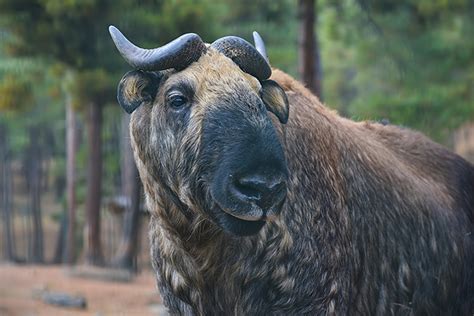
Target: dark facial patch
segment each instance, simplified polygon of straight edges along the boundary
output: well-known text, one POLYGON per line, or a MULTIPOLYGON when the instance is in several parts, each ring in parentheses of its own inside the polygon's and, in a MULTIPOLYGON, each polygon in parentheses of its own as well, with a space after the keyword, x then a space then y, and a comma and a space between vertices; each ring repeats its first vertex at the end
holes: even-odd
POLYGON ((117 99, 119 103, 126 112, 130 114, 138 107, 145 102, 152 102, 156 95, 162 75, 158 72, 147 72, 139 70, 134 70, 126 73, 122 78, 118 86, 117 95, 117 99))
POLYGON ((284 154, 275 130, 261 101, 256 97, 251 104, 234 100, 232 106, 226 107, 217 107, 206 116, 203 125, 201 165, 206 166, 207 172, 206 181, 210 190, 211 204, 208 208, 214 221, 226 231, 241 236, 256 234, 264 225, 266 221, 278 215, 282 207, 286 194, 287 169, 284 154), (252 112, 251 118, 243 115, 244 111, 252 112))

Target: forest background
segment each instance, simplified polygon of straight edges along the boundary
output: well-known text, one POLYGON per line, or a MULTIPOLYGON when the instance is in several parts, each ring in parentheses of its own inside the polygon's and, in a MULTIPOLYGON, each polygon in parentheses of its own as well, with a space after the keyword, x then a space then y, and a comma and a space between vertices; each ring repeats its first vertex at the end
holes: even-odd
POLYGON ((317 0, 243 0, 239 1, 145 0, 132 2, 123 0, 0 0, 0 257, 2 261, 21 263, 48 263, 83 264, 125 268, 133 271, 149 267, 146 231, 147 214, 143 209, 141 188, 131 154, 128 136, 128 117, 116 103, 116 84, 129 68, 115 49, 107 31, 109 24, 116 25, 135 43, 148 48, 160 46, 186 32, 198 33, 207 43, 226 35, 236 35, 251 41, 252 31, 257 30, 265 40, 271 64, 300 79, 330 107, 347 117, 357 120, 381 120, 419 130, 472 161, 474 157, 474 2, 470 0, 317 0))

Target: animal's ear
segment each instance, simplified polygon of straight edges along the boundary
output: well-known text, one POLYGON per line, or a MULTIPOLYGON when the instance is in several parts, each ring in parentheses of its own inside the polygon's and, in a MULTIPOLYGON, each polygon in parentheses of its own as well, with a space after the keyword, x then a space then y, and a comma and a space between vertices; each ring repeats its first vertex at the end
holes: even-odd
POLYGON ((282 88, 275 81, 271 80, 266 80, 261 83, 262 88, 260 94, 263 101, 268 111, 274 113, 282 124, 286 124, 288 120, 289 112, 289 103, 286 94, 282 88))
POLYGON ((134 70, 126 73, 122 78, 118 86, 117 93, 117 99, 119 103, 126 112, 130 114, 140 105, 145 102, 151 102, 155 98, 161 77, 159 73, 155 72, 147 72, 139 70, 134 70))

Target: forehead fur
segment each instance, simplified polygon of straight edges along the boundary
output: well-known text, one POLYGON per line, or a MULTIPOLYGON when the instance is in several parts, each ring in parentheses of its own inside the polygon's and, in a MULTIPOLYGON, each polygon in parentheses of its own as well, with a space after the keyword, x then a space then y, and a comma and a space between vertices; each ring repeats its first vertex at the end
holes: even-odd
POLYGON ((206 53, 196 62, 192 64, 186 69, 181 72, 184 77, 189 78, 196 84, 196 92, 202 91, 208 93, 223 91, 229 89, 246 87, 258 93, 261 87, 259 81, 254 77, 242 71, 232 60, 221 53, 210 47, 209 47, 206 53))
POLYGON ((259 81, 254 77, 244 72, 229 58, 225 56, 211 47, 198 60, 185 69, 170 76, 166 82, 162 90, 164 92, 168 90, 167 87, 173 86, 176 82, 187 82, 192 86, 194 91, 193 100, 193 106, 191 110, 191 121, 195 123, 188 126, 192 133, 200 135, 200 123, 208 112, 217 107, 223 109, 227 107, 233 107, 240 103, 234 101, 244 101, 244 104, 252 104, 254 100, 258 97, 261 86, 259 81))

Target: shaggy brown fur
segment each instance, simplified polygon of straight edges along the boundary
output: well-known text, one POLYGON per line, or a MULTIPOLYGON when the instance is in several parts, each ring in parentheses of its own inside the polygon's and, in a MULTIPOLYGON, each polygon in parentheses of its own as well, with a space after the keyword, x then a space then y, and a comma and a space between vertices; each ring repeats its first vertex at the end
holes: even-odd
MULTIPOLYGON (((152 257, 160 291, 171 314, 198 315, 265 315, 278 314, 381 315, 390 314, 413 315, 468 315, 472 313, 474 301, 474 239, 473 235, 474 191, 474 167, 456 155, 416 132, 394 126, 365 122, 358 123, 342 118, 324 106, 303 86, 282 72, 275 69, 272 78, 285 89, 290 103, 290 115, 287 125, 282 125, 273 117, 273 122, 285 152, 289 172, 288 195, 282 213, 276 220, 268 222, 256 236, 238 237, 227 234, 207 217, 205 208, 209 195, 202 183, 202 174, 207 167, 199 164, 203 120, 212 107, 226 107, 219 100, 257 96, 261 85, 256 79, 244 73, 229 59, 210 49, 200 59, 181 72, 168 71, 163 74, 157 94, 153 101, 145 102, 133 113, 130 127, 135 157, 146 192, 147 204, 151 213, 150 237, 152 257), (195 91, 195 100, 186 124, 171 118, 163 105, 166 88, 180 81, 186 81, 195 91)), ((250 120, 255 118, 243 110, 250 120)))

